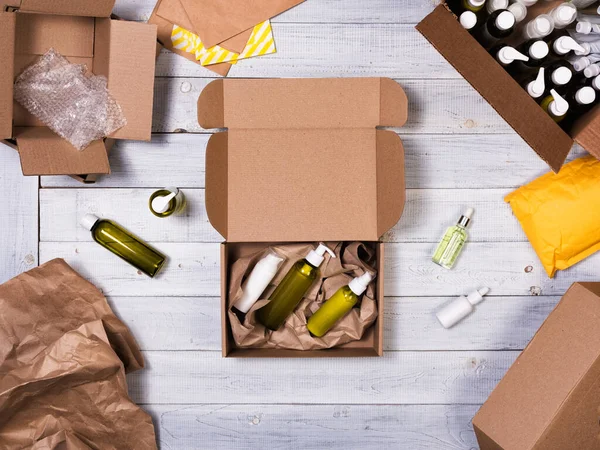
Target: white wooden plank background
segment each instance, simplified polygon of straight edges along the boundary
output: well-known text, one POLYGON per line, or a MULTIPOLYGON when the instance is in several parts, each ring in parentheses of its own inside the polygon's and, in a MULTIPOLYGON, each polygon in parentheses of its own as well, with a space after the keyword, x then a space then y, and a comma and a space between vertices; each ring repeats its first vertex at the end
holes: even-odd
MULTIPOLYGON (((220 358, 218 235, 209 224, 204 208, 204 150, 209 134, 195 122, 196 99, 205 85, 215 78, 213 73, 165 51, 158 59, 152 143, 119 142, 111 153, 112 174, 93 185, 83 185, 67 177, 22 178, 16 151, 0 148, 0 196, 4 207, 0 219, 0 282, 51 258, 62 257, 105 292, 116 313, 130 326, 146 356, 149 368, 129 377, 131 396, 153 415, 162 449, 274 448, 281 449, 474 449, 478 446, 469 420, 573 281, 596 280, 600 267, 600 254, 549 280, 502 197, 513 189, 547 171, 547 167, 476 92, 414 31, 414 25, 434 8, 436 1, 361 0, 310 0, 273 20, 278 54, 240 63, 230 72, 233 77, 314 77, 391 76, 405 87, 410 101, 410 121, 399 132, 406 148, 407 205, 402 219, 387 235, 386 267, 385 356, 379 359, 237 360, 220 358), (88 212, 115 219, 163 250, 170 256, 169 266, 157 279, 149 280, 92 242, 89 233, 77 226, 79 217, 88 212), (476 207, 470 240, 455 270, 449 272, 430 263, 430 255, 445 227, 455 221, 466 206, 476 207), (437 324, 433 311, 454 298, 484 284, 493 288, 490 296, 471 317, 450 331, 437 324), (151 215, 145 205, 152 190, 169 184, 184 188, 190 207, 184 216, 162 220, 151 215)), ((155 0, 118 0, 115 12, 126 19, 142 21, 149 17, 155 0)), ((583 150, 575 148, 569 158, 580 156, 583 150)))

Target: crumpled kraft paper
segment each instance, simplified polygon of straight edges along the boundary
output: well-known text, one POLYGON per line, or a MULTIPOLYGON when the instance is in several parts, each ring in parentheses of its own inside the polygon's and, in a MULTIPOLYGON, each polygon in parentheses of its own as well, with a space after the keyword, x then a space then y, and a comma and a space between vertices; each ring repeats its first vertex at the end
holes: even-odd
POLYGON ((156 444, 153 424, 150 417, 128 398, 125 372, 142 368, 144 363, 139 347, 125 325, 114 315, 102 294, 91 284, 82 278, 62 260, 56 259, 0 285, 0 421, 0 449, 156 449, 156 444))
POLYGON ((228 314, 234 339, 238 347, 291 349, 296 350, 313 350, 330 348, 361 339, 367 329, 375 322, 378 313, 374 281, 368 288, 357 305, 326 334, 321 338, 312 337, 306 326, 309 317, 317 311, 321 304, 329 298, 340 288, 348 284, 354 277, 362 275, 366 271, 376 274, 374 267, 375 249, 363 243, 355 242, 350 244, 334 243, 326 244, 336 253, 336 258, 327 257, 321 267, 321 278, 315 282, 299 305, 279 330, 273 331, 267 329, 256 320, 256 311, 268 303, 269 296, 295 262, 305 257, 316 246, 308 244, 275 245, 271 247, 278 253, 288 258, 261 297, 249 311, 242 322, 231 307, 241 295, 241 285, 259 260, 263 257, 268 249, 238 260, 233 263, 230 275, 228 314))

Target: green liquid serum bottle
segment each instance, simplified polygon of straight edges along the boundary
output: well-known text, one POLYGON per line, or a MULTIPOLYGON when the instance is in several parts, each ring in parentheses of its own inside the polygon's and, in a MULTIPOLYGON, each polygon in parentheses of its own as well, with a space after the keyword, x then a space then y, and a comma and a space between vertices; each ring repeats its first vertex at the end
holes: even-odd
POLYGON ((113 253, 150 277, 154 277, 162 268, 166 260, 166 256, 153 248, 139 238, 117 224, 109 220, 101 219, 96 216, 91 214, 86 214, 81 221, 81 225, 86 229, 90 230, 95 241, 113 253))
POLYGON ((335 294, 326 301, 308 320, 307 327, 311 334, 317 337, 321 337, 324 335, 356 305, 360 297, 366 290, 369 284, 373 279, 373 274, 366 272, 359 277, 354 278, 349 284, 337 290, 335 294))
POLYGON ((274 331, 280 328, 288 317, 300 303, 306 293, 313 284, 320 276, 319 266, 324 262, 324 256, 326 252, 335 258, 335 253, 321 242, 316 250, 311 250, 306 258, 295 263, 271 295, 269 303, 257 311, 257 318, 265 327, 274 331))
POLYGON ((151 213, 160 218, 165 218, 175 214, 179 214, 185 209, 186 203, 185 197, 182 191, 175 187, 167 187, 154 192, 149 199, 149 206, 151 213))
POLYGON ((467 239, 467 234, 466 229, 471 219, 474 212, 473 208, 469 208, 461 217, 457 224, 448 228, 444 236, 438 246, 432 259, 437 264, 447 269, 452 269, 467 239))

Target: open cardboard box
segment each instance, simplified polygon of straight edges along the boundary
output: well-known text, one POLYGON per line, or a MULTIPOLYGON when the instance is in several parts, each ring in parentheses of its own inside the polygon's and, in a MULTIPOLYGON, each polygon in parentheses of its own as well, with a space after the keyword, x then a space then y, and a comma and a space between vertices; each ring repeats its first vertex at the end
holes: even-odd
MULTIPOLYGON (((555 172, 559 171, 575 141, 595 157, 600 158, 600 105, 577 121, 571 132, 572 138, 545 112, 505 70, 460 24, 445 2, 434 9, 416 28, 489 103, 555 172)), ((533 17, 556 6, 561 0, 542 1, 529 9, 527 18, 522 22, 521 26, 533 17)), ((512 36, 520 36, 520 28, 512 36)), ((514 38, 516 44, 520 39, 514 38)))
POLYGON ((120 104, 128 124, 115 132, 109 139, 150 140, 151 135, 157 26, 110 19, 115 0, 65 0, 58 2, 43 0, 4 0, 0 16, 0 137, 5 143, 19 151, 24 175, 74 175, 83 181, 92 181, 96 175, 110 173, 107 151, 110 144, 98 140, 83 151, 79 151, 44 125, 13 100, 14 79, 29 65, 52 47, 73 63, 84 64, 95 74, 107 76, 109 92, 120 104))
POLYGON ((481 450, 543 450, 600 449, 600 283, 575 283, 570 288, 475 416, 473 424, 481 450))
POLYGON ((198 121, 203 128, 228 128, 210 138, 206 152, 206 207, 210 222, 226 240, 221 249, 221 264, 223 356, 260 357, 377 356, 383 352, 384 274, 383 244, 378 239, 399 220, 405 204, 404 153, 401 141, 395 132, 376 129, 381 126, 400 127, 406 122, 408 111, 406 94, 398 84, 387 78, 351 79, 220 80, 209 83, 198 99, 198 121), (229 267, 237 258, 257 251, 275 243, 361 241, 371 243, 377 250, 377 299, 380 318, 362 340, 329 350, 309 351, 236 348, 227 318, 229 267))

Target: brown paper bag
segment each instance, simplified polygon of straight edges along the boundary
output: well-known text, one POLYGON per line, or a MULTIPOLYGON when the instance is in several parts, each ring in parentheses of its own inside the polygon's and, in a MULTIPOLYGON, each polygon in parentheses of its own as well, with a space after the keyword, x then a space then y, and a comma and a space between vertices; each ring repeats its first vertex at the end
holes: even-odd
POLYGON ((63 261, 56 259, 21 275, 0 286, 0 406, 0 449, 156 449, 156 444, 153 424, 150 417, 128 398, 125 371, 132 371, 143 367, 143 359, 137 344, 125 325, 113 314, 106 300, 94 286, 82 278, 63 261))

